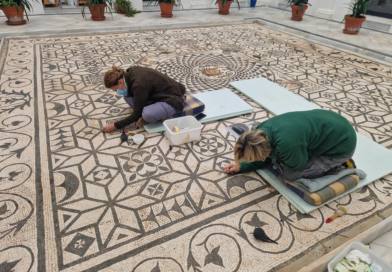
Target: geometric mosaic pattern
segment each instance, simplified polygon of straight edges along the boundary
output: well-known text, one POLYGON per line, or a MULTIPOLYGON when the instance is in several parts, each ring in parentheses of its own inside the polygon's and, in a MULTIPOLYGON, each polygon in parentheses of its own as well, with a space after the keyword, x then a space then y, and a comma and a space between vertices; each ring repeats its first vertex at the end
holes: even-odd
POLYGON ((120 144, 119 134, 103 134, 99 131, 107 121, 129 114, 130 110, 125 102, 103 87, 102 74, 114 64, 125 68, 136 64, 157 69, 183 83, 191 93, 226 87, 231 81, 262 76, 274 81, 324 108, 335 110, 347 117, 357 130, 392 149, 392 68, 341 51, 313 44, 301 39, 254 24, 243 24, 230 26, 108 34, 49 37, 15 38, 6 40, 0 52, 0 132, 0 271, 80 271, 84 270, 129 271, 266 271, 281 266, 294 256, 301 255, 321 239, 327 239, 336 230, 345 228, 391 204, 392 176, 385 178, 309 215, 301 215, 281 197, 268 189, 267 184, 254 173, 231 176, 224 175, 223 166, 232 160, 234 140, 225 129, 228 125, 239 122, 253 124, 268 118, 270 114, 248 99, 243 97, 254 109, 253 113, 240 117, 204 125, 201 142, 171 148, 162 134, 146 134, 147 139, 141 146, 120 144), (331 213, 338 203, 347 205, 349 212, 345 220, 332 225, 324 225, 324 218, 331 213), (278 245, 255 242, 249 233, 260 225, 278 245), (211 67, 220 73, 210 75, 202 72, 211 67), (257 262, 249 266, 251 258, 257 262))

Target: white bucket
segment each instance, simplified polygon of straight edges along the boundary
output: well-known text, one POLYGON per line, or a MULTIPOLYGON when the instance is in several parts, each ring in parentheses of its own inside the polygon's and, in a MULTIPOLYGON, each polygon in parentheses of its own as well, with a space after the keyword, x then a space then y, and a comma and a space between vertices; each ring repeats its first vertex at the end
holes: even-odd
POLYGON ((201 137, 201 133, 202 125, 195 117, 191 116, 184 116, 182 117, 165 120, 163 123, 165 130, 165 134, 169 141, 171 145, 179 145, 195 141, 200 141, 201 137))

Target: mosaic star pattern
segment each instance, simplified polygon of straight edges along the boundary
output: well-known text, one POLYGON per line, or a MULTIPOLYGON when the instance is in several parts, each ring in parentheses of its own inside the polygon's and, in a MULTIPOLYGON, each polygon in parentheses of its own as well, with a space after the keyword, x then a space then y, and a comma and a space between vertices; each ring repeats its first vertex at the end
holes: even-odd
POLYGON ((99 131, 106 122, 130 113, 129 106, 102 85, 102 74, 114 64, 126 68, 131 65, 149 66, 163 72, 183 83, 191 93, 227 87, 230 81, 263 76, 280 84, 325 108, 336 111, 348 118, 358 130, 388 148, 392 148, 392 68, 344 52, 314 44, 256 24, 243 24, 228 26, 128 33, 6 39, 0 53, 1 74, 0 81, 0 271, 80 271, 86 269, 108 271, 267 271, 285 264, 294 256, 303 254, 320 240, 332 237, 335 231, 346 228, 391 204, 392 176, 385 178, 309 215, 301 215, 281 197, 268 189, 268 185, 253 172, 229 177, 223 171, 223 166, 233 159, 234 140, 227 131, 227 125, 240 122, 252 124, 265 120, 270 114, 248 99, 243 97, 255 109, 252 114, 204 125, 201 142, 171 147, 163 135, 157 134, 146 135, 146 140, 141 146, 120 144, 119 134, 105 135, 99 131), (349 213, 344 220, 332 225, 324 225, 324 218, 333 212, 338 204, 348 205, 349 213), (254 227, 262 227, 278 244, 257 243, 251 234, 254 227))

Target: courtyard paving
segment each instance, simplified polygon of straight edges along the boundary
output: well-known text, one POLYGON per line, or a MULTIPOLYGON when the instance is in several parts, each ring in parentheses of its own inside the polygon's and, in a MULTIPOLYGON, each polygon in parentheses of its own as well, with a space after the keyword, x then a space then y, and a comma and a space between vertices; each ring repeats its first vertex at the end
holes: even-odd
MULTIPOLYGON (((2 39, 0 55, 0 240, 0 266, 19 271, 275 271, 287 269, 298 260, 322 254, 318 246, 337 245, 336 233, 342 234, 370 220, 382 214, 392 207, 392 176, 388 176, 361 190, 307 215, 300 214, 283 198, 269 189, 267 184, 254 173, 228 176, 221 170, 224 164, 232 161, 234 140, 227 132, 226 126, 240 122, 251 124, 262 121, 271 116, 267 111, 243 97, 255 109, 252 114, 204 125, 201 142, 170 149, 167 141, 162 134, 150 134, 141 146, 119 145, 119 134, 104 135, 98 130, 108 121, 130 113, 126 104, 102 86, 102 74, 114 64, 125 68, 136 64, 157 69, 183 83, 191 93, 227 87, 230 81, 263 76, 323 107, 341 113, 363 134, 388 148, 392 148, 392 73, 387 53, 379 48, 364 48, 354 41, 348 45, 334 41, 326 47, 308 33, 301 37, 299 29, 284 29, 269 22, 254 23, 241 17, 230 22, 229 16, 208 26, 193 27, 200 19, 188 20, 185 28, 175 23, 170 27, 148 24, 131 29, 95 28, 83 33, 76 31, 46 35, 39 29, 27 36, 15 32, 2 39), (254 227, 262 227, 277 244, 261 243, 254 240, 251 233, 254 227), (339 204, 347 206, 349 214, 331 224, 323 223, 339 204), (220 75, 208 76, 202 72, 205 67, 217 67, 220 75), (366 57, 346 52, 354 47, 366 57)), ((379 34, 365 29, 363 33, 377 39, 379 34)), ((386 33, 382 39, 391 39, 386 33)))

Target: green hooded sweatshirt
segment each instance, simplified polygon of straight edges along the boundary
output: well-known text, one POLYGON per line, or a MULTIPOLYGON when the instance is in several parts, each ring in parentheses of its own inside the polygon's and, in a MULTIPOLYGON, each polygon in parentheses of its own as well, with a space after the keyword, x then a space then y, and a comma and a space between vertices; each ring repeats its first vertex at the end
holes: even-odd
MULTIPOLYGON (((292 112, 279 115, 269 119, 257 126, 257 129, 264 131, 269 141, 272 148, 271 156, 265 161, 272 161, 292 170, 300 171, 305 169, 311 158, 321 156, 335 158, 344 157, 350 155, 354 152, 356 145, 356 133, 352 126, 345 118, 338 114, 327 110, 316 109, 316 110, 292 112)), ((244 172, 256 170, 265 167, 266 162, 262 161, 254 162, 241 162, 239 171, 244 172)))

